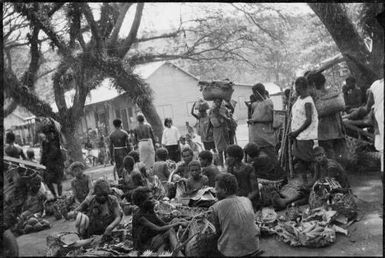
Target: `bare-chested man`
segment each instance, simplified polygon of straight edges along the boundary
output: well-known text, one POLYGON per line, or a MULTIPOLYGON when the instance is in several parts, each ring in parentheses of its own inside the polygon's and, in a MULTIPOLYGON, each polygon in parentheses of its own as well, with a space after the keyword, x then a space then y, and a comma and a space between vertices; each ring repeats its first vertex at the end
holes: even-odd
POLYGON ((114 128, 115 126, 115 131, 112 132, 109 137, 110 141, 109 150, 110 148, 111 158, 111 162, 115 161, 115 164, 119 178, 122 178, 123 162, 124 157, 131 151, 131 148, 129 144, 129 135, 126 131, 121 128, 121 123, 123 122, 119 119, 115 119, 113 122, 114 128))

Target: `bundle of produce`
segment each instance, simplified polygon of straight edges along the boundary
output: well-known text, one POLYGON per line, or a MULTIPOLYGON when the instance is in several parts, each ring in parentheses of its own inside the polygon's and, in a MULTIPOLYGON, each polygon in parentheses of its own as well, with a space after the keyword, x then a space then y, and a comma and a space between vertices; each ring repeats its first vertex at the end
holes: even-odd
POLYGON ((278 217, 276 212, 272 208, 268 207, 264 207, 256 212, 255 217, 256 224, 259 226, 261 233, 262 237, 264 235, 269 235, 273 233, 270 229, 277 225, 277 219, 278 217))
POLYGON ((198 85, 200 86, 204 100, 209 101, 211 101, 215 99, 223 99, 229 102, 234 91, 233 86, 234 85, 231 81, 227 80, 223 80, 225 81, 210 81, 212 82, 204 81, 199 81, 198 85))
POLYGON ((28 218, 29 219, 21 220, 16 226, 16 232, 21 235, 22 234, 28 234, 34 232, 38 232, 47 229, 51 227, 50 223, 46 220, 36 215, 34 215, 28 218))
POLYGON ((71 250, 70 246, 79 240, 80 240, 79 235, 75 232, 58 232, 60 233, 55 233, 48 236, 47 237, 47 247, 48 247, 47 251, 46 256, 51 257, 57 257, 64 256, 71 250))
POLYGON ((186 229, 188 232, 188 239, 184 242, 185 246, 185 256, 193 256, 197 257, 206 256, 218 256, 217 243, 219 237, 216 232, 215 226, 206 218, 192 220, 186 229))

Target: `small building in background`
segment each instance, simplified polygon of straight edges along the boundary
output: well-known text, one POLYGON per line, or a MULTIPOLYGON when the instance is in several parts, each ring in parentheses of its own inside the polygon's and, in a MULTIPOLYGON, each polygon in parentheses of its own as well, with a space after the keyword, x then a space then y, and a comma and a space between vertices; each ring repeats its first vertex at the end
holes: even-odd
POLYGON ((21 106, 17 106, 16 109, 3 120, 4 130, 6 132, 11 131, 15 134, 16 138, 15 142, 19 145, 29 145, 31 146, 37 143, 38 140, 36 135, 35 126, 35 116, 25 108, 21 106))

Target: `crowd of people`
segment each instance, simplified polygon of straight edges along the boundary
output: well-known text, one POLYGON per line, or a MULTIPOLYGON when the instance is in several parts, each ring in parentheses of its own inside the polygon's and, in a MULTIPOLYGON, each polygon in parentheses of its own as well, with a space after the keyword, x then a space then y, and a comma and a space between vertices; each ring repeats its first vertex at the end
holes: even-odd
MULTIPOLYGON (((203 147, 192 140, 194 132, 192 127, 184 139, 168 117, 164 121, 164 129, 161 140, 157 142, 150 124, 146 123, 143 115, 137 115, 138 126, 133 130, 134 139, 124 130, 120 119, 115 119, 113 123, 115 130, 108 136, 111 161, 115 166, 119 185, 123 192, 121 198, 139 207, 133 218, 133 230, 134 246, 139 251, 164 249, 166 242, 174 249, 176 242, 175 227, 187 224, 183 219, 167 224, 154 213, 155 200, 189 199, 196 198, 207 190, 213 189, 217 199, 214 204, 210 202, 211 220, 219 233, 217 249, 224 256, 256 256, 262 252, 259 245, 259 230, 255 222, 254 214, 264 206, 272 206, 277 210, 282 210, 291 205, 301 205, 309 202, 309 196, 317 182, 326 178, 334 178, 343 189, 350 189, 350 184, 343 165, 339 163, 345 154, 343 122, 340 111, 320 116, 314 103, 329 90, 325 88, 326 79, 322 74, 310 72, 295 80, 294 89, 290 91, 288 97, 294 99, 292 105, 287 107, 291 109, 289 138, 292 142, 294 173, 293 178, 282 168, 278 159, 279 145, 279 130, 273 126, 273 114, 274 106, 263 84, 259 83, 253 86, 248 109, 249 142, 243 149, 234 142, 237 125, 233 117, 234 108, 231 103, 220 99, 214 99, 211 109, 205 100, 195 104, 190 112, 197 120, 197 133, 200 137, 203 147), (269 187, 276 184, 280 187, 269 187)), ((95 234, 110 235, 112 231, 121 221, 123 213, 118 200, 111 190, 108 181, 100 179, 93 184, 89 176, 84 174, 85 166, 80 162, 75 162, 70 167, 75 176, 71 184, 73 196, 74 208, 69 217, 85 216, 86 224, 77 223, 79 233, 85 238, 95 234)), ((364 112, 368 113, 373 106, 380 136, 376 138, 376 149, 383 153, 383 111, 380 107, 383 97, 383 79, 374 83, 369 92, 366 104, 362 104, 353 78, 348 77, 344 91, 346 106, 345 111, 352 112, 361 105, 364 112)), ((60 141, 54 130, 46 131, 41 161, 48 169, 43 178, 55 198, 62 195, 63 163, 60 154, 60 141), (57 193, 52 185, 57 183, 57 193)), ((36 207, 36 202, 45 200, 36 191, 39 179, 32 188, 25 204, 22 214, 27 214, 28 207, 36 207)), ((27 159, 22 151, 13 145, 14 135, 8 133, 5 154, 13 157, 27 159)), ((107 148, 101 144, 100 148, 107 148)))

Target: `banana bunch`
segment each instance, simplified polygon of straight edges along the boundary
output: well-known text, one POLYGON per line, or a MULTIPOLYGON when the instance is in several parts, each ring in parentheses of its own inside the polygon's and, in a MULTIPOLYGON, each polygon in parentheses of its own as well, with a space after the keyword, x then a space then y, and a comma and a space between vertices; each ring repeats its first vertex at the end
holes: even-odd
POLYGON ((80 212, 77 215, 76 219, 75 226, 77 229, 80 235, 84 234, 87 229, 89 225, 89 220, 88 216, 80 212))

